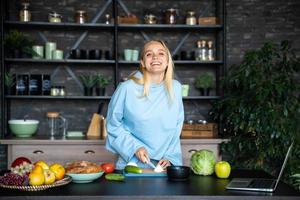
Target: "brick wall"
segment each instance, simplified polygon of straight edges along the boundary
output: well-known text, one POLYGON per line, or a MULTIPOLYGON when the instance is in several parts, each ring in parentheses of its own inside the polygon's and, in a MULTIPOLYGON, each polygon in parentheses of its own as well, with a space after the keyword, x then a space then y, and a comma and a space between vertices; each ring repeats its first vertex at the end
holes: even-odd
MULTIPOLYGON (((273 0, 268 2, 257 0, 227 0, 226 8, 227 16, 226 15, 227 25, 226 29, 227 33, 226 41, 227 45, 227 66, 238 63, 242 60, 244 52, 249 49, 258 48, 262 46, 266 41, 272 41, 279 42, 282 40, 288 39, 292 41, 299 55, 300 49, 300 29, 299 25, 300 17, 300 0, 288 0, 284 1, 278 0, 273 0)), ((78 125, 77 130, 86 130, 92 113, 97 110, 97 102, 75 101, 63 107, 63 110, 57 110, 63 112, 69 120, 71 125, 78 125), (82 115, 82 113, 90 113, 90 115, 81 116, 81 118, 73 117, 77 115, 82 115)), ((183 0, 176 3, 171 3, 175 1, 157 1, 147 2, 146 8, 142 1, 123 1, 131 12, 139 14, 148 10, 154 10, 158 7, 162 9, 170 7, 169 5, 174 5, 185 10, 191 9, 202 2, 204 7, 209 1, 193 1, 186 7, 182 5, 183 0)), ((84 6, 89 8, 93 12, 97 11, 94 5, 100 1, 89 0, 87 5, 81 5, 76 1, 66 0, 60 2, 59 6, 55 3, 51 1, 40 1, 31 9, 38 10, 44 8, 44 13, 54 10, 59 13, 73 13, 75 9, 79 9, 84 6)), ((29 101, 16 101, 13 103, 12 116, 17 117, 21 117, 28 112, 27 108, 21 106, 21 103, 31 105, 38 104, 37 108, 33 108, 32 117, 42 119, 42 125, 46 128, 45 114, 50 108, 54 109, 56 105, 65 105, 63 101, 56 101, 49 107, 43 106, 43 102, 29 101)), ((194 102, 190 102, 185 105, 187 114, 193 116, 205 115, 209 106, 209 102, 202 102, 198 104, 196 110, 194 102)), ((120 39, 121 46, 125 47, 129 45, 133 48, 138 48, 143 40, 142 35, 137 35, 132 38, 124 34, 120 39)), ((75 36, 67 34, 56 34, 56 40, 61 41, 61 48, 68 48, 75 36)), ((189 82, 195 73, 193 70, 187 70, 184 68, 178 71, 183 82, 189 82)), ((104 48, 109 49, 111 44, 110 33, 105 32, 101 41, 97 44, 104 48)), ((0 146, 0 168, 5 168, 6 152, 5 146, 0 146)), ((90 47, 95 44, 95 39, 98 33, 91 32, 91 37, 83 43, 83 47, 90 47)), ((183 46, 183 50, 187 50, 189 45, 195 41, 198 37, 210 37, 209 35, 205 36, 195 34, 188 40, 186 45, 183 46)), ((10 16, 16 16, 15 13, 19 10, 17 1, 10 1, 10 7, 15 7, 10 12, 10 16)), ((172 41, 176 41, 178 37, 183 37, 180 34, 176 36, 172 33, 164 33, 171 40, 170 45, 172 50, 172 41)), ((54 68, 45 65, 43 70, 50 71, 54 68)), ((73 88, 74 94, 82 92, 79 89, 73 88)), ((90 66, 95 73, 98 69, 94 66, 90 66)), ((104 70, 103 73, 110 74, 111 70, 104 70)), ((17 69, 27 71, 26 66, 17 69)), ((71 15, 65 20, 72 21, 71 15)), ((157 34, 156 37, 163 37, 163 34, 157 34)), ((80 68, 74 67, 74 70, 80 71, 80 68)), ((40 15, 37 10, 33 15, 40 15)), ((38 67, 32 71, 39 72, 38 67)), ((66 73, 63 69, 59 74, 66 73)), ((50 30, 46 35, 52 35, 50 30)), ((124 75, 130 72, 125 70, 124 75)), ((193 90, 191 92, 196 94, 197 91, 193 90)), ((58 77, 58 82, 62 81, 58 77)), ((67 81, 72 82, 69 78, 67 81)), ((161 13, 153 13, 158 15, 161 13)), ((44 17, 46 21, 45 13, 44 17)))

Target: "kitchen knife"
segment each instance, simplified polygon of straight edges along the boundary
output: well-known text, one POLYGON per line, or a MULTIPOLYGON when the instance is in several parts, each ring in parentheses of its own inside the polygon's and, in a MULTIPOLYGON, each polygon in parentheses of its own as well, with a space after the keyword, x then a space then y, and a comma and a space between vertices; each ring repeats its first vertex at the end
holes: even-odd
POLYGON ((147 164, 154 169, 155 169, 155 165, 149 160, 149 162, 147 164))

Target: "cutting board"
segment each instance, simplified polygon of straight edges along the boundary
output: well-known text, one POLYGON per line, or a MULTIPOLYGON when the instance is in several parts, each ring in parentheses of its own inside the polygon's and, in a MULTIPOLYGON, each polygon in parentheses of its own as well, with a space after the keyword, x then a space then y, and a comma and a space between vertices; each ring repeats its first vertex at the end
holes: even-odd
POLYGON ((124 172, 124 175, 127 177, 166 177, 167 175, 166 170, 165 172, 157 173, 153 171, 155 170, 151 169, 142 169, 142 173, 138 174, 134 173, 128 173, 124 172))

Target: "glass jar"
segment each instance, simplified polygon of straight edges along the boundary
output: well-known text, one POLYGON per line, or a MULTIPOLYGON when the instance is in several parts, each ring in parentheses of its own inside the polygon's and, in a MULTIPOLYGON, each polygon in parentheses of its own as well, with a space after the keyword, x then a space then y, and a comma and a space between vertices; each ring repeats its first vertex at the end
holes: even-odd
POLYGON ((51 89, 51 96, 58 96, 59 94, 59 90, 57 86, 52 86, 51 89))
POLYGON ((110 24, 111 23, 111 19, 110 14, 106 14, 105 17, 105 24, 110 24))
POLYGON ((177 10, 172 8, 166 10, 165 19, 165 23, 168 24, 176 24, 177 12, 177 10))
POLYGON ((75 19, 76 23, 82 24, 87 22, 87 15, 86 11, 82 10, 77 10, 75 15, 75 19))
POLYGON ((65 96, 66 93, 65 88, 64 86, 59 86, 58 90, 59 89, 58 95, 61 96, 65 96))
POLYGON ((211 61, 215 60, 214 54, 213 43, 212 41, 208 41, 208 50, 207 55, 208 53, 207 58, 210 62, 211 61))
POLYGON ((189 11, 187 12, 186 23, 188 25, 196 25, 196 21, 195 12, 193 11, 189 11))
POLYGON ((20 11, 19 14, 19 20, 22 22, 27 22, 31 21, 31 13, 28 8, 29 7, 29 3, 22 3, 23 7, 20 11))
POLYGON ((144 20, 146 25, 147 24, 156 24, 157 22, 156 16, 155 15, 149 14, 150 15, 145 15, 144 20))
POLYGON ((62 16, 59 14, 55 12, 52 12, 48 14, 48 21, 52 23, 60 23, 62 20, 62 16))

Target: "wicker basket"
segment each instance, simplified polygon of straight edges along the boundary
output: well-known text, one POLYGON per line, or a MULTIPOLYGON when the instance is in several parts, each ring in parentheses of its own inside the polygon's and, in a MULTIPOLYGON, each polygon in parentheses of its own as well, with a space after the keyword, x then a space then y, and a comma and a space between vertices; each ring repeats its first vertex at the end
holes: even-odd
POLYGON ((218 136, 218 127, 216 123, 208 123, 206 124, 184 124, 183 127, 181 135, 181 138, 189 139, 196 138, 194 139, 203 138, 217 138, 218 136))
POLYGON ((71 182, 72 180, 73 179, 69 176, 66 176, 64 179, 57 181, 54 183, 49 185, 33 186, 22 186, 6 185, 0 184, 0 187, 4 188, 13 189, 24 191, 38 191, 45 190, 49 188, 57 187, 65 185, 71 182))

